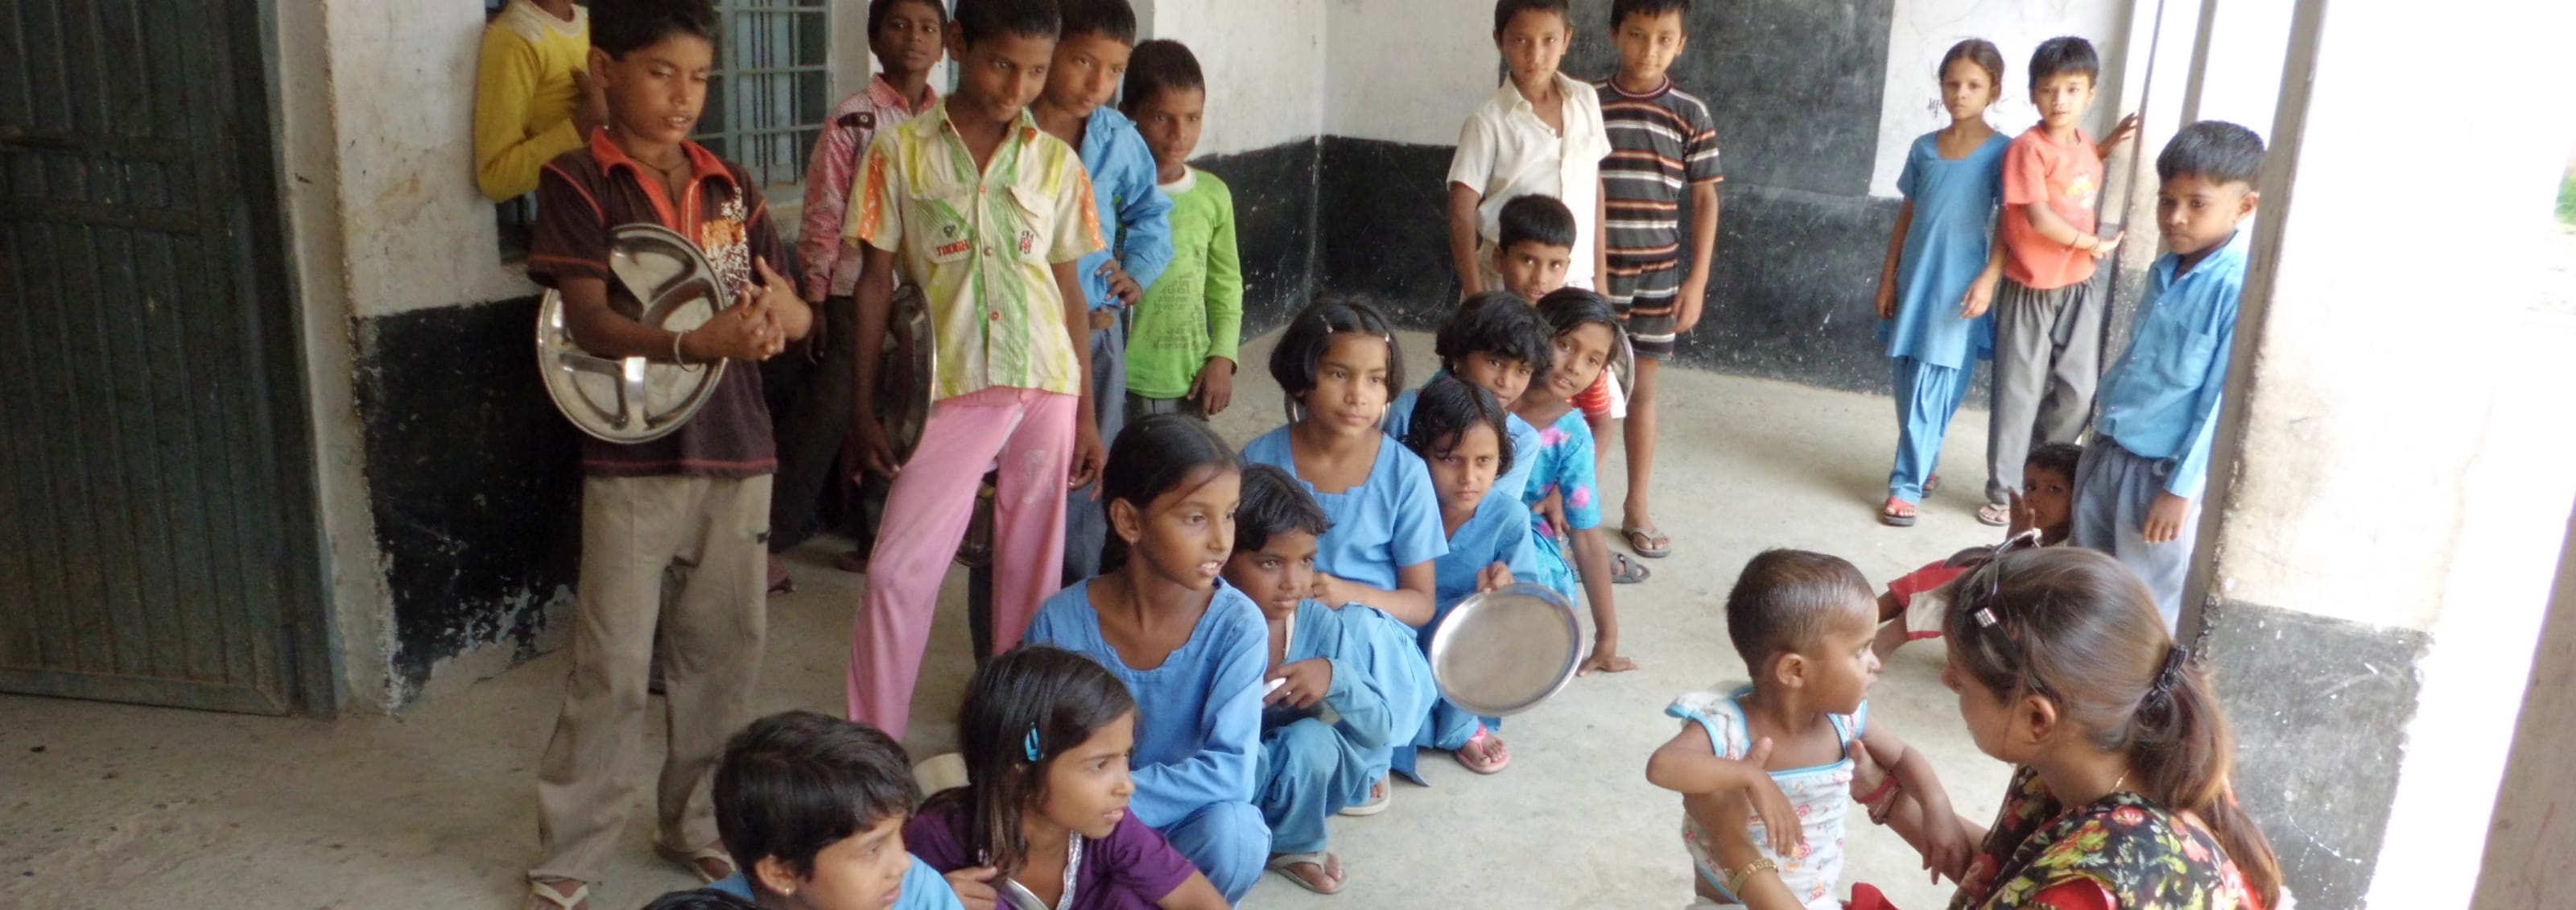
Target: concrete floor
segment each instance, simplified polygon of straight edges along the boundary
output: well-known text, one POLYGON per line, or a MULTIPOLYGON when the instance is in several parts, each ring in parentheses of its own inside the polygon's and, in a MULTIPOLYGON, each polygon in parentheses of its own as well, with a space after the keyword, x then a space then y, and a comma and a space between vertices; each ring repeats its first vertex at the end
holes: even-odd
MULTIPOLYGON (((1676 545, 1648 583, 1618 589, 1633 673, 1580 680, 1551 702, 1510 722, 1516 763, 1499 777, 1478 778, 1442 759, 1428 764, 1434 787, 1399 786, 1388 814, 1333 824, 1352 879, 1343 896, 1322 899, 1270 877, 1246 903, 1253 908, 1423 906, 1471 895, 1496 908, 1675 907, 1689 900, 1688 866, 1677 839, 1678 800, 1643 781, 1644 758, 1676 728, 1661 712, 1672 695, 1746 673, 1724 638, 1720 600, 1740 565, 1760 548, 1790 546, 1843 554, 1880 582, 1995 534, 1972 519, 1982 479, 1983 414, 1963 413, 1953 429, 1946 485, 1910 530, 1875 523, 1894 435, 1888 399, 1691 371, 1667 373, 1658 519, 1676 545)), ((0 905, 16 907, 517 907, 535 839, 532 769, 557 708, 565 656, 559 652, 447 694, 399 717, 288 720, 0 696, 0 905)), ((772 600, 771 644, 756 710, 838 709, 858 578, 828 567, 842 544, 827 539, 793 553, 802 590, 772 600)), ((1974 751, 1937 676, 1943 651, 1936 641, 1900 652, 1874 693, 1874 716, 1932 756, 1961 811, 1981 818, 1993 812, 2007 769, 1974 751)), ((915 754, 946 751, 969 663, 961 614, 963 574, 952 574, 916 703, 915 754)), ((1877 883, 1902 907, 1942 906, 1949 889, 1925 884, 1914 855, 1891 834, 1862 824, 1853 830, 1846 880, 1877 883)), ((692 879, 648 853, 648 783, 610 881, 594 895, 599 910, 627 910, 692 879)), ((1229 438, 1246 441, 1281 420, 1264 340, 1247 345, 1237 407, 1216 421, 1229 438)), ((1431 371, 1428 336, 1405 335, 1415 377, 1431 371)), ((1625 476, 1614 455, 1604 502, 1618 503, 1625 476)))

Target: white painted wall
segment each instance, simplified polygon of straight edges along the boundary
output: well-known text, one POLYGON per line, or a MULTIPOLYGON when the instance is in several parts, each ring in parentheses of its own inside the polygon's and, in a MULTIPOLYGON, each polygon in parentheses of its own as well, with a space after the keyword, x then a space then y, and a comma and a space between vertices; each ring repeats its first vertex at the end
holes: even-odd
POLYGON ((1325 131, 1334 136, 1437 145, 1455 145, 1465 119, 1501 84, 1501 62, 1491 36, 1493 5, 1489 0, 1332 0, 1327 17, 1325 131))
POLYGON ((1196 155, 1233 154, 1315 137, 1325 132, 1327 52, 1325 0, 1159 0, 1138 5, 1144 36, 1178 40, 1190 48, 1199 61, 1209 87, 1206 121, 1196 155))
POLYGON ((402 0, 323 0, 324 42, 332 67, 330 109, 337 141, 339 225, 351 316, 372 317, 440 306, 523 297, 536 291, 520 272, 500 263, 493 206, 478 193, 473 178, 471 136, 473 90, 483 17, 480 3, 409 3, 402 0))
POLYGON ((2560 350, 2576 340, 2566 317, 2546 309, 2548 244, 2561 242, 2548 208, 2576 122, 2528 114, 2576 106, 2576 88, 2560 77, 2555 43, 2576 26, 2576 9, 2493 0, 2453 0, 2438 17, 2408 5, 2333 4, 2323 26, 2303 129, 2275 151, 2252 282, 2231 391, 2244 401, 2234 481, 2214 544, 2217 580, 2227 598, 2361 623, 2429 632, 2416 713, 2403 729, 2405 755, 2368 898, 2370 908, 2465 907, 2495 799, 2576 484, 2562 465, 2576 434, 2565 422, 2560 350), (2523 133, 2481 151, 2478 194, 2392 192, 2380 161, 2350 152, 2386 141, 2388 111, 2438 109, 2463 122, 2514 122, 2523 133), (2429 48, 2484 48, 2479 79, 2528 87, 2528 92, 2466 93, 2387 62, 2429 48), (2388 234, 2390 224, 2482 224, 2488 231, 2388 234))
MULTIPOLYGON (((2086 37, 2103 57, 2105 82, 2085 127, 2097 134, 2115 122, 2131 3, 2127 0, 1895 0, 1891 27, 1887 83, 1883 95, 1877 156, 1870 193, 1878 197, 1897 198, 1896 181, 1911 143, 1922 134, 1948 126, 1950 118, 1940 104, 1937 67, 1943 55, 1958 41, 1976 36, 1997 44, 2006 65, 2002 98, 1986 112, 1988 122, 2002 132, 2017 133, 2036 123, 2039 117, 2029 98, 2027 65, 2032 52, 2043 40, 2063 35, 2086 37)), ((2196 5, 2195 0, 2169 0, 2173 3, 2196 5)))
POLYGON ((2226 0, 2218 5, 2210 36, 2197 119, 2230 121, 2248 127, 2267 137, 2271 132, 2282 77, 2284 58, 2295 5, 2293 0, 2226 0))

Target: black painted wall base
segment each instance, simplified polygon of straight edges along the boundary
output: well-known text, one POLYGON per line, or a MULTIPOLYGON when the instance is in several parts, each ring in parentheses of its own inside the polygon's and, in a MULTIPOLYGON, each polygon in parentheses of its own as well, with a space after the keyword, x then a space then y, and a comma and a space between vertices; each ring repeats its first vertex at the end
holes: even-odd
POLYGON ((2237 796, 2271 841, 2290 888, 2303 906, 2356 907, 2363 903, 2382 844, 2406 746, 2403 733, 2415 714, 2421 682, 2416 670, 2429 645, 2429 636, 2418 630, 2370 627, 2295 611, 2230 602, 2209 613, 2206 662, 2217 671, 2217 683, 2237 740, 2237 796), (2261 680, 2260 685, 2231 685, 2232 680, 2261 680))
POLYGON ((536 300, 528 298, 490 304, 428 310, 362 320, 357 325, 358 412, 363 425, 370 503, 392 603, 395 652, 387 675, 395 707, 425 686, 436 663, 477 647, 507 641, 529 657, 549 606, 570 596, 578 565, 579 519, 578 435, 552 406, 537 376, 533 346, 536 300))
POLYGON ((1282 325, 1314 296, 1317 272, 1317 168, 1323 140, 1308 139, 1237 154, 1205 157, 1191 163, 1224 179, 1234 195, 1238 249, 1243 262, 1246 293, 1243 335, 1249 338, 1282 325))

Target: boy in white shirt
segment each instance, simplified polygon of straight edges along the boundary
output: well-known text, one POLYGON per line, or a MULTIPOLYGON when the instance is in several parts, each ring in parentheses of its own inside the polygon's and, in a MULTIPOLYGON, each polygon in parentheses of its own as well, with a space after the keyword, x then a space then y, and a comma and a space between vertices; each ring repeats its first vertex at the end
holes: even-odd
POLYGON ((1518 195, 1537 194, 1561 199, 1577 218, 1575 253, 1564 284, 1594 290, 1597 276, 1606 271, 1600 237, 1602 194, 1599 165, 1610 150, 1597 95, 1590 85, 1557 72, 1572 33, 1567 0, 1497 0, 1494 38, 1509 70, 1509 78, 1466 122, 1448 175, 1450 246, 1464 296, 1501 288, 1500 276, 1491 267, 1501 205, 1518 195))

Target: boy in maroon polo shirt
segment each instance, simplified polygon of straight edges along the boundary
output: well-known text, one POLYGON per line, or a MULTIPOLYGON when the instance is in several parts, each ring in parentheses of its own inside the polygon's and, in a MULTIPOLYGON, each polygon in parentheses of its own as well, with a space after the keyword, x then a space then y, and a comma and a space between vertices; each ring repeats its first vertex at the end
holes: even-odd
POLYGON ((693 419, 673 434, 635 446, 583 439, 583 543, 565 700, 539 767, 540 862, 529 872, 531 909, 581 910, 622 830, 638 770, 630 752, 644 735, 647 680, 665 570, 677 565, 685 579, 664 631, 670 728, 659 785, 655 850, 711 882, 733 873, 701 790, 729 735, 742 724, 764 637, 764 565, 774 448, 756 363, 808 333, 813 313, 772 265, 787 260, 758 190, 744 171, 687 140, 704 103, 718 18, 706 0, 599 0, 592 5, 591 76, 606 93, 611 116, 582 149, 559 156, 542 170, 529 276, 561 292, 572 338, 591 354, 700 364, 737 360, 693 419), (612 231, 631 223, 657 223, 693 240, 742 298, 699 328, 677 333, 635 322, 638 303, 607 271, 612 231))

